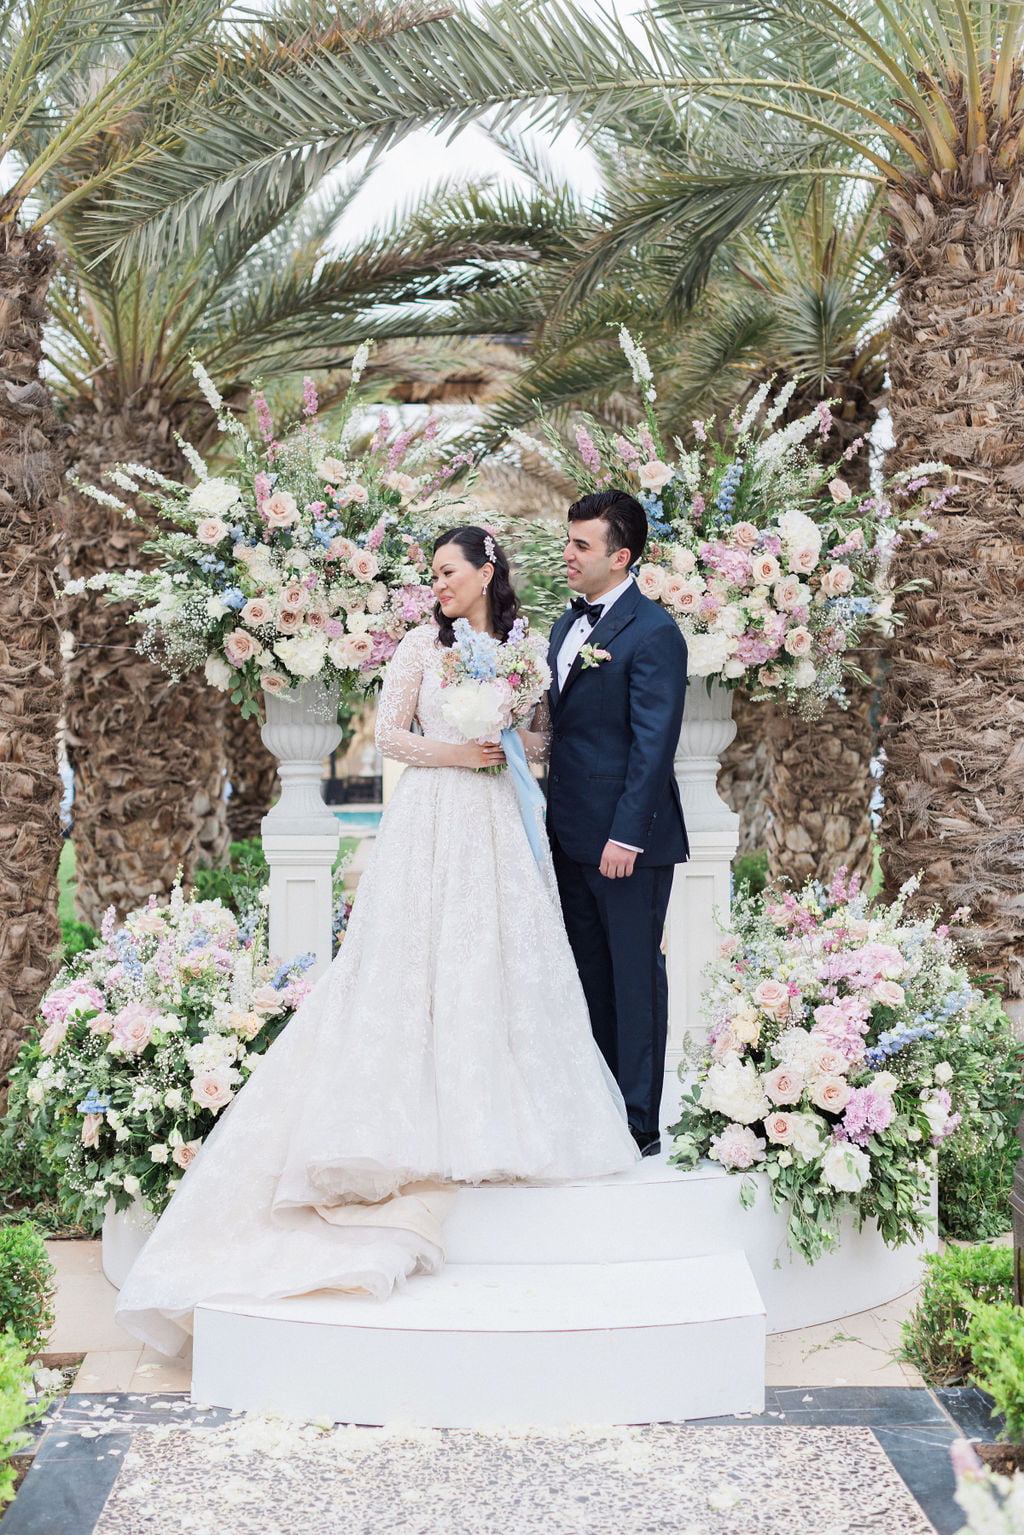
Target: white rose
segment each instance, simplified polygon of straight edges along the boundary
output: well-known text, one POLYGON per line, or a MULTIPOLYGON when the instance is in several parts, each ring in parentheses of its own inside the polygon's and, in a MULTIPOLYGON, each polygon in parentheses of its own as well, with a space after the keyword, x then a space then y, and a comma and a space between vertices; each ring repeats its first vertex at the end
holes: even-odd
POLYGON ((944 1061, 937 1064, 934 1069, 934 1077, 936 1082, 943 1084, 951 1080, 954 1074, 952 1065, 948 1061, 944 1061))
POLYGON ((141 1192, 141 1185, 139 1179, 134 1175, 129 1174, 124 1176, 122 1181, 122 1185, 126 1193, 133 1197, 137 1197, 141 1192))
POLYGON ((206 661, 204 668, 205 679, 218 690, 227 691, 232 687, 235 675, 234 671, 220 656, 209 656, 206 661))
POLYGON ((871 1165, 869 1155, 860 1148, 849 1143, 835 1142, 826 1149, 822 1162, 822 1176, 825 1182, 840 1192, 859 1193, 871 1178, 871 1165))
POLYGON ((723 677, 734 679, 744 676, 746 669, 746 664, 732 656, 726 663, 723 669, 723 677))
POLYGON ((241 498, 241 492, 239 488, 223 478, 211 478, 202 482, 192 490, 189 500, 189 510, 198 514, 208 514, 212 516, 223 514, 241 498))
POLYGON ((813 1160, 821 1155, 826 1139, 826 1124, 819 1116, 808 1113, 793 1113, 789 1115, 791 1130, 791 1148, 794 1153, 807 1160, 813 1160))
POLYGON ((676 546, 671 553, 671 562, 673 570, 677 573, 685 576, 693 572, 697 563, 695 554, 690 548, 683 546, 676 546))
POLYGON ((163 1101, 164 1105, 173 1111, 181 1110, 183 1106, 183 1095, 180 1089, 175 1088, 169 1090, 164 1096, 163 1101))
POLYGON ((883 1071, 875 1074, 871 1081, 868 1085, 874 1093, 891 1097, 900 1084, 894 1073, 883 1071))
POLYGON ((219 517, 212 516, 203 518, 198 523, 195 531, 198 542, 208 547, 212 548, 219 544, 227 535, 229 530, 227 524, 219 517))
POLYGON ((801 659, 791 671, 791 680, 795 688, 804 689, 813 686, 817 676, 817 672, 813 662, 808 659, 801 659))
POLYGON ((165 1144, 157 1144, 150 1146, 149 1154, 152 1162, 159 1164, 166 1164, 170 1155, 170 1148, 165 1144))

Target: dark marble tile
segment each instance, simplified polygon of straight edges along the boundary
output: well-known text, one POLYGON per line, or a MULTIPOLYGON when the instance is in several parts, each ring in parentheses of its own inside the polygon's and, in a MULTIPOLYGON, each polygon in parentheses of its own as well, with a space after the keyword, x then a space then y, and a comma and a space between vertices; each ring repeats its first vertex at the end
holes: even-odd
POLYGON ((946 1424, 948 1419, 931 1392, 923 1388, 903 1387, 822 1387, 818 1388, 779 1388, 775 1397, 787 1423, 827 1426, 875 1426, 904 1424, 946 1424))
POLYGON ((925 1425, 915 1427, 905 1426, 877 1427, 873 1431, 890 1462, 935 1528, 937 1535, 957 1535, 964 1525, 964 1515, 954 1501, 955 1481, 949 1454, 950 1445, 958 1437, 956 1429, 947 1423, 945 1427, 925 1425))
POLYGON ((131 1443, 131 1434, 122 1432, 85 1439, 71 1433, 60 1432, 60 1424, 53 1424, 44 1438, 17 1496, 0 1523, 0 1535, 90 1535, 100 1516, 131 1443))
POLYGON ((992 1398, 976 1387, 952 1387, 936 1389, 934 1395, 960 1429, 964 1437, 977 1442, 990 1442, 1000 1437, 1005 1427, 1005 1421, 1001 1415, 992 1412, 992 1398))

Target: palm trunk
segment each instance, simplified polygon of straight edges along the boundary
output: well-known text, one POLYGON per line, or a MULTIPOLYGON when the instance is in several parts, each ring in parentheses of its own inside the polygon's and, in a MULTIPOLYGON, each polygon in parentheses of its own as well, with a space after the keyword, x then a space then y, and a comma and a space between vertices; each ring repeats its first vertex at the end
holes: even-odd
POLYGON ((231 786, 231 794, 227 806, 227 818, 232 841, 240 841, 259 837, 260 823, 278 793, 277 762, 262 742, 259 722, 252 717, 245 719, 239 710, 231 708, 226 717, 226 742, 228 775, 231 786))
MULTIPOLYGON (((87 594, 70 607, 67 621, 75 636, 76 652, 68 664, 65 712, 69 753, 75 773, 74 836, 77 860, 77 905, 82 918, 95 926, 111 904, 121 914, 145 902, 150 894, 166 895, 180 870, 187 883, 198 864, 215 865, 227 859, 228 837, 225 794, 224 698, 195 673, 177 682, 134 649, 140 633, 119 605, 108 606, 99 595, 87 594)), ((118 460, 145 462, 169 474, 180 472, 181 463, 170 436, 172 423, 155 400, 146 408, 98 401, 95 411, 81 410, 73 420, 72 449, 80 478, 100 484, 102 471, 118 460)), ((69 571, 73 577, 86 577, 98 570, 141 564, 144 533, 116 513, 70 491, 69 571)))
POLYGON ((56 751, 62 680, 55 578, 62 536, 58 509, 63 464, 59 445, 64 435, 39 374, 46 298, 54 263, 54 251, 10 221, 0 223, 0 638, 0 1052, 0 1071, 5 1074, 35 1017, 41 997, 52 976, 60 937, 57 876, 62 840, 59 813, 61 793, 56 751))
POLYGON ((936 519, 937 542, 902 551, 895 565, 895 579, 924 578, 930 585, 901 598, 885 700, 884 869, 890 891, 918 872, 923 877, 917 905, 968 906, 981 945, 977 965, 1001 977, 1012 997, 1024 996, 1024 614, 1021 593, 1024 396, 1020 386, 1021 301, 1024 294, 1024 182, 1016 180, 935 206, 924 193, 891 196, 893 260, 901 279, 891 358, 894 467, 941 459, 960 471, 954 496, 936 519))

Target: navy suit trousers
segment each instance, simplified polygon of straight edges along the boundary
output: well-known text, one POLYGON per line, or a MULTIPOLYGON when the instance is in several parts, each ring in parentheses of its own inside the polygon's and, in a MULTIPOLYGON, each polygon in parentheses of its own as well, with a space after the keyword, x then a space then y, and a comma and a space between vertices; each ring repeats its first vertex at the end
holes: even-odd
POLYGON ((666 965, 661 946, 675 866, 640 866, 628 878, 608 879, 594 865, 576 863, 553 839, 552 852, 565 925, 583 985, 595 1039, 622 1092, 631 1128, 642 1134, 658 1133, 667 1035, 668 993, 666 965))

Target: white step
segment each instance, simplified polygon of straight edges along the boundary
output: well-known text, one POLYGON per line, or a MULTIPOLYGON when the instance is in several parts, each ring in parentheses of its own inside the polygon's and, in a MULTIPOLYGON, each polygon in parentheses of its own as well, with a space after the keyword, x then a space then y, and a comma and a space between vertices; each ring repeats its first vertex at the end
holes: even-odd
POLYGON ((386 1303, 328 1292, 266 1303, 235 1296, 206 1303, 196 1310, 192 1395, 195 1402, 302 1418, 373 1424, 401 1419, 433 1427, 473 1427, 494 1424, 628 1423, 679 1420, 762 1410, 764 1395, 764 1308, 744 1255, 735 1252, 708 1258, 603 1264, 448 1265, 436 1276, 416 1278, 386 1303))

